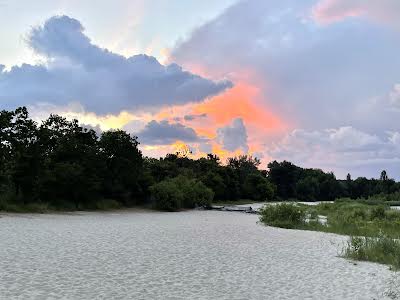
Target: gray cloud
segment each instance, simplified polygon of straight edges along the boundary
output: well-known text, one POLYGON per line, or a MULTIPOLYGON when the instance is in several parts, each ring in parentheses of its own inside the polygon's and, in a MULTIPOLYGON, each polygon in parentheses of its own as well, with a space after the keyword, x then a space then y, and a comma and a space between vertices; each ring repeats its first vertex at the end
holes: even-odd
POLYGON ((212 153, 212 144, 208 142, 203 142, 205 143, 200 143, 199 146, 199 150, 204 153, 212 153))
POLYGON ((201 114, 193 114, 185 115, 184 118, 185 121, 192 121, 198 119, 204 118, 207 117, 207 114, 205 113, 201 114))
POLYGON ((339 177, 344 178, 348 172, 352 172, 354 177, 361 176, 376 177, 382 169, 387 169, 392 176, 398 178, 398 170, 400 167, 400 132, 388 132, 379 136, 371 133, 365 132, 350 126, 337 128, 318 131, 295 130, 288 134, 268 149, 267 154, 279 160, 289 159, 298 164, 307 167, 320 167, 327 171, 334 171, 339 177))
POLYGON ((154 120, 145 125, 144 129, 138 132, 137 133, 140 142, 151 145, 165 145, 173 143, 179 140, 185 142, 199 142, 203 140, 196 134, 196 132, 191 128, 183 125, 179 123, 170 123, 165 120, 159 122, 154 120))
POLYGON ((237 118, 233 120, 232 119, 232 123, 226 126, 217 129, 217 141, 222 144, 225 149, 230 151, 234 151, 240 149, 246 153, 248 152, 247 135, 247 131, 242 119, 241 118, 237 118))
MULTIPOLYGON (((255 100, 270 109, 292 128, 303 128, 289 134, 285 141, 275 144, 273 139, 268 139, 264 146, 265 157, 291 160, 309 167, 324 167, 344 172, 353 171, 373 175, 381 168, 386 167, 394 172, 394 167, 398 168, 399 152, 394 151, 386 132, 398 132, 399 106, 399 90, 396 84, 400 78, 400 44, 399 33, 382 24, 382 19, 371 22, 369 18, 347 18, 341 22, 334 22, 323 25, 311 17, 318 0, 281 0, 241 0, 211 21, 196 29, 188 39, 178 44, 172 52, 173 60, 184 66, 198 65, 217 78, 227 73, 234 80, 244 80, 260 89, 260 96, 255 100)), ((400 2, 396 0, 371 1, 333 0, 326 3, 358 4, 362 6, 379 6, 381 15, 390 11, 391 20, 400 20, 400 10, 396 9, 400 2)))
POLYGON ((266 0, 241 0, 215 19, 196 29, 188 39, 180 43, 172 52, 173 60, 187 67, 193 63, 201 66, 216 77, 228 74, 234 79, 249 70, 255 77, 254 84, 261 88, 264 102, 285 120, 291 120, 305 128, 316 128, 320 129, 336 127, 345 124, 351 124, 357 127, 379 128, 379 130, 397 129, 396 119, 389 119, 382 115, 377 119, 363 118, 356 116, 358 107, 373 97, 384 95, 400 79, 400 61, 397 56, 400 51, 400 40, 397 35, 386 28, 364 20, 335 23, 324 27, 309 18, 316 0, 284 0, 280 1, 266 0))
POLYGON ((124 109, 133 109, 157 106, 173 105, 199 101, 219 93, 232 86, 231 82, 225 81, 215 82, 185 71, 175 63, 164 67, 153 57, 142 55, 137 55, 127 58, 94 45, 84 33, 84 29, 80 22, 66 16, 61 16, 48 19, 43 26, 33 28, 27 39, 29 46, 38 54, 42 55, 47 63, 40 65, 30 65, 14 66, 9 72, 0 67, 0 102, 3 107, 12 107, 37 103, 50 103, 58 105, 63 105, 73 101, 82 103, 87 110, 99 113, 119 112, 124 109))

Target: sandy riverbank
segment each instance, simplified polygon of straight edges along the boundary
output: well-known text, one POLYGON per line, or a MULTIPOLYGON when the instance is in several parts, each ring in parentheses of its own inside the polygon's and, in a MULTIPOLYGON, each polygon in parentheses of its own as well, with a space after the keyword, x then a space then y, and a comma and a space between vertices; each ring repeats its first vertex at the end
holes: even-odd
POLYGON ((127 211, 129 212, 28 215, 21 216, 3 215, 0 219, 0 235, 2 239, 0 250, 0 299, 44 299, 48 298, 87 299, 312 299, 383 299, 385 291, 393 288, 396 283, 392 283, 394 273, 384 266, 370 263, 353 263, 337 256, 346 238, 336 235, 314 232, 285 230, 267 227, 257 224, 258 216, 246 214, 209 211, 190 211, 175 213, 163 213, 147 211, 127 211))

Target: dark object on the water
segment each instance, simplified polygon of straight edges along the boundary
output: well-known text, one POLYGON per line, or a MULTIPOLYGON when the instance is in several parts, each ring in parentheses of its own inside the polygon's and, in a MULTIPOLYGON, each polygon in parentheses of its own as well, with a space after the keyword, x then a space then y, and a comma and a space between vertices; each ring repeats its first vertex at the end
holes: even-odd
POLYGON ((211 206, 211 210, 227 211, 232 212, 243 212, 247 213, 258 214, 257 210, 256 212, 251 206, 242 207, 244 206, 211 206))
POLYGON ((250 206, 246 207, 232 206, 227 206, 229 207, 225 207, 221 210, 225 211, 242 212, 249 212, 253 211, 252 207, 250 206))
POLYGON ((210 209, 213 210, 223 210, 224 206, 211 206, 210 209))

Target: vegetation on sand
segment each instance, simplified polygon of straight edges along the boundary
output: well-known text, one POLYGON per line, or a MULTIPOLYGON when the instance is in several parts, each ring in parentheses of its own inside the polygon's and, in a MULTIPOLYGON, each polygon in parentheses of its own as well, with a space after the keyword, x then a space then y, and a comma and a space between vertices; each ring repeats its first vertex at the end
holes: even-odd
POLYGON ((322 203, 312 207, 303 205, 289 204, 267 205, 262 209, 260 219, 264 224, 277 227, 305 230, 310 230, 327 232, 351 236, 350 239, 343 252, 344 256, 352 259, 372 261, 391 265, 395 269, 400 268, 400 211, 396 210, 392 210, 389 206, 381 204, 367 204, 354 201, 337 201, 334 203, 322 203), (326 221, 323 223, 319 216, 326 216, 326 221))
POLYGON ((343 253, 345 257, 350 258, 356 260, 376 262, 378 263, 390 265, 393 270, 400 270, 400 240, 391 238, 384 235, 380 235, 377 237, 350 237, 347 245, 343 253))

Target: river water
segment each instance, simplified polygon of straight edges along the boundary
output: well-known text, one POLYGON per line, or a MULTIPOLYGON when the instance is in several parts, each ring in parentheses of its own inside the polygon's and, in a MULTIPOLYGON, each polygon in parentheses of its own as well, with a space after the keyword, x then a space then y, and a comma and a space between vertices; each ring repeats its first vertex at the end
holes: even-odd
POLYGON ((243 213, 210 211, 190 211, 175 213, 162 213, 146 211, 132 211, 113 213, 85 213, 50 215, 0 215, 0 299, 375 299, 383 299, 394 275, 384 266, 368 263, 353 263, 337 256, 346 239, 336 235, 321 233, 278 229, 257 224, 258 216, 243 213))

